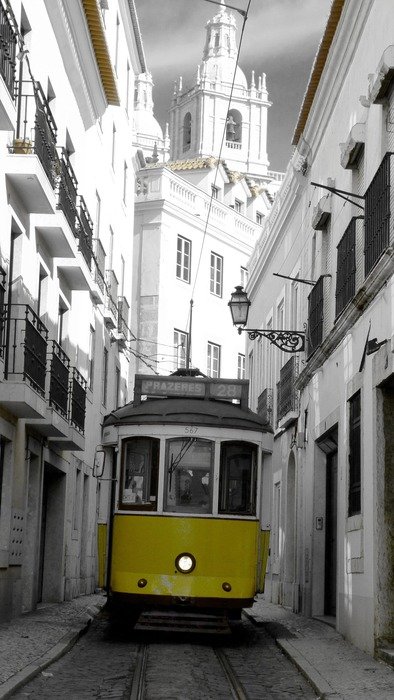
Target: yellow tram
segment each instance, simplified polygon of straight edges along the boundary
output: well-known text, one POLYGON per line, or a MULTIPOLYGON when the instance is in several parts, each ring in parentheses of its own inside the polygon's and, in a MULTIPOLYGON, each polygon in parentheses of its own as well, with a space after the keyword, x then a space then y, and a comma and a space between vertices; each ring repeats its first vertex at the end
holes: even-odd
POLYGON ((116 410, 106 417, 103 428, 103 447, 109 459, 112 488, 111 517, 108 536, 107 584, 109 603, 113 606, 126 603, 134 610, 166 608, 226 613, 230 618, 239 616, 242 608, 251 606, 256 592, 263 589, 270 534, 261 528, 261 492, 262 454, 271 452, 272 435, 260 416, 247 409, 248 382, 244 380, 215 380, 194 376, 154 377, 150 375, 137 375, 134 402, 116 410))

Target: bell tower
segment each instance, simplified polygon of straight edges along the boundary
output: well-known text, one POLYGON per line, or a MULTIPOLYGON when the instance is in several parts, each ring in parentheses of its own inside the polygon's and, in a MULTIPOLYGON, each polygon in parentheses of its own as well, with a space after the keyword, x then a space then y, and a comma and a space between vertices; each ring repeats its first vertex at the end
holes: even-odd
POLYGON ((218 157, 224 132, 222 157, 232 170, 247 173, 256 179, 266 179, 269 163, 267 153, 267 113, 270 105, 264 73, 256 80, 253 70, 249 83, 240 67, 236 65, 237 59, 236 22, 234 15, 227 10, 223 0, 219 12, 206 25, 206 40, 201 64, 197 68, 191 87, 184 89, 181 76, 175 83, 170 115, 171 160, 181 160, 204 156, 218 157), (233 79, 234 86, 230 105, 229 101, 233 79))

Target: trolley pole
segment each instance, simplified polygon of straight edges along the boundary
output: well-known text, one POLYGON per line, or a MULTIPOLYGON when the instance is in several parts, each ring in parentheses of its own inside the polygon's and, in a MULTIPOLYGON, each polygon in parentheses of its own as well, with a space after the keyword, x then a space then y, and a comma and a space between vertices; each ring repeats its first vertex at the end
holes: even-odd
POLYGON ((192 321, 193 299, 192 300, 191 298, 190 303, 189 327, 188 334, 187 342, 186 355, 186 370, 190 370, 191 345, 192 323, 192 321))

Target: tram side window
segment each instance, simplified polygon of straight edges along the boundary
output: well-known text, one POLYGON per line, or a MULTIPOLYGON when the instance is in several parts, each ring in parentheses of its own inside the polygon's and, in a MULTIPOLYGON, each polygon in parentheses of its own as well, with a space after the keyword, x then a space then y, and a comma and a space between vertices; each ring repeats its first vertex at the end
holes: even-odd
POLYGON ((135 437, 124 441, 123 446, 123 455, 120 506, 128 509, 145 510, 157 510, 157 495, 159 452, 160 441, 156 438, 142 437, 135 437))
POLYGON ((230 442, 222 444, 221 449, 220 479, 219 486, 219 513, 226 514, 249 515, 255 515, 256 509, 256 488, 257 466, 257 449, 255 445, 243 442, 230 442))
POLYGON ((214 443, 208 440, 193 438, 173 439, 167 442, 166 463, 166 476, 165 511, 170 512, 212 513, 212 478, 214 447, 214 443))

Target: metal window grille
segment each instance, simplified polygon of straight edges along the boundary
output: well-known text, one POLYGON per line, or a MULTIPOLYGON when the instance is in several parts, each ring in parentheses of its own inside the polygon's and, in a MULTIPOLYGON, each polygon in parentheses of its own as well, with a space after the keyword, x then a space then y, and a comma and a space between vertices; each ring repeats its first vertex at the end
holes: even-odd
POLYGON ((105 285, 105 265, 106 255, 105 251, 101 242, 98 238, 93 239, 94 255, 95 262, 94 263, 94 279, 102 293, 104 293, 105 285))
POLYGON ((320 277, 316 283, 308 297, 308 333, 307 354, 309 358, 312 354, 322 342, 323 334, 323 322, 324 318, 323 311, 323 293, 324 277, 320 277))
POLYGON ((297 375, 297 364, 296 357, 292 356, 280 370, 280 380, 278 384, 278 403, 277 418, 279 422, 289 412, 297 410, 297 392, 294 387, 294 382, 297 375))
POLYGON ((50 405, 55 407, 63 416, 67 417, 68 407, 69 381, 69 375, 70 361, 68 357, 61 347, 56 341, 52 340, 52 350, 50 362, 50 376, 49 399, 50 405))
POLYGON ((9 326, 6 371, 7 375, 21 375, 23 381, 27 381, 40 395, 45 396, 45 386, 46 374, 48 330, 30 306, 19 304, 13 304, 8 314, 8 306, 5 306, 7 319, 9 326))
POLYGON ((4 270, 0 266, 0 357, 3 357, 4 353, 5 337, 4 339, 5 329, 5 323, 6 319, 5 310, 5 298, 6 290, 5 286, 6 274, 4 270))
POLYGON ((89 267, 91 266, 92 254, 93 227, 93 223, 88 211, 86 204, 82 196, 80 196, 79 213, 77 221, 77 230, 79 243, 78 247, 89 267))
POLYGON ((129 311, 130 307, 126 298, 123 296, 118 298, 118 332, 123 334, 127 339, 128 333, 129 311))
POLYGON ((67 153, 63 148, 62 153, 58 200, 58 206, 63 212, 75 237, 77 235, 76 223, 78 214, 77 209, 77 191, 78 183, 67 153))
POLYGON ((356 217, 352 218, 341 239, 337 247, 337 269, 336 292, 336 317, 340 314, 348 303, 353 297, 355 293, 356 263, 356 252, 355 248, 356 240, 356 217))
POLYGON ((223 268, 223 258, 215 253, 211 253, 210 272, 210 292, 215 295, 222 297, 223 268))
POLYGON ((257 412, 261 417, 264 423, 268 425, 272 425, 273 403, 273 393, 272 389, 267 388, 259 395, 257 403, 257 412))
POLYGON ((389 244, 390 208, 390 195, 391 179, 390 177, 391 153, 386 153, 383 160, 365 194, 365 276, 369 273, 389 244))
POLYGON ((361 512, 361 394, 359 390, 349 401, 349 511, 348 511, 350 517, 361 512))
POLYGON ((86 381, 74 366, 71 373, 70 392, 69 419, 72 425, 78 429, 82 433, 84 432, 85 422, 86 400, 86 381))
POLYGON ((0 73, 12 98, 14 98, 15 86, 15 71, 16 57, 17 37, 2 2, 0 2, 0 73))

